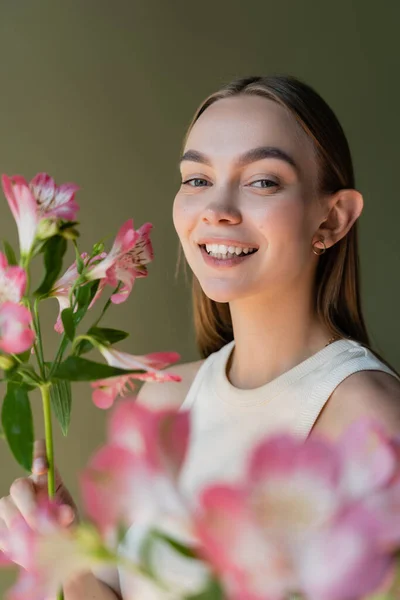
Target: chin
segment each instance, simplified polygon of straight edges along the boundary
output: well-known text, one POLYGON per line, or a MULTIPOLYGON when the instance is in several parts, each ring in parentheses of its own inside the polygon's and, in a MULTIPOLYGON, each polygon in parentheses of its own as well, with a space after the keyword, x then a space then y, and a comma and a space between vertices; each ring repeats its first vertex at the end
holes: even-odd
POLYGON ((221 303, 228 303, 233 301, 245 297, 247 294, 243 290, 233 289, 232 286, 223 286, 225 285, 218 286, 206 284, 200 281, 201 288, 206 296, 210 299, 216 302, 221 303))

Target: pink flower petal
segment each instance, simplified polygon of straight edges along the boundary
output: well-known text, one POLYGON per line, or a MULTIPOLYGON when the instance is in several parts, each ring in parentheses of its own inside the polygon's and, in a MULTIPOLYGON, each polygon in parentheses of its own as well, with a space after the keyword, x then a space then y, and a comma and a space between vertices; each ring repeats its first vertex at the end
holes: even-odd
POLYGON ((177 477, 186 455, 189 439, 190 423, 188 413, 174 410, 152 410, 132 400, 125 400, 119 402, 113 412, 109 421, 108 438, 110 443, 127 448, 136 454, 140 455, 151 467, 165 470, 173 476, 177 477))
POLYGON ((30 251, 33 245, 39 220, 37 212, 37 204, 24 178, 17 176, 10 178, 3 174, 2 179, 3 190, 17 225, 18 230, 20 250, 23 255, 27 255, 30 251))
POLYGON ((35 338, 34 332, 29 328, 32 320, 29 310, 24 306, 5 301, 0 307, 0 349, 8 353, 19 353, 23 352, 31 347, 35 338))
POLYGON ((395 472, 398 463, 395 450, 380 423, 369 418, 362 418, 354 422, 341 437, 337 447, 343 462, 343 475, 341 483, 342 490, 348 497, 356 499, 361 498, 388 483, 395 472))
POLYGON ((6 257, 0 252, 0 303, 8 301, 16 303, 20 302, 25 292, 27 276, 25 270, 18 266, 8 266, 6 257))
POLYGON ((79 209, 79 205, 75 202, 74 198, 76 191, 80 188, 76 185, 71 183, 62 184, 61 186, 56 186, 54 179, 45 173, 38 173, 30 183, 30 188, 37 202, 39 212, 42 217, 49 218, 54 218, 73 221, 76 220, 77 213, 79 209))
POLYGON ((376 543, 377 528, 373 515, 359 506, 346 513, 329 527, 320 530, 305 540, 298 552, 297 557, 301 583, 301 588, 309 600, 346 600, 350 598, 363 598, 376 590, 385 580, 390 572, 392 565, 392 557, 388 554, 380 553, 376 543))

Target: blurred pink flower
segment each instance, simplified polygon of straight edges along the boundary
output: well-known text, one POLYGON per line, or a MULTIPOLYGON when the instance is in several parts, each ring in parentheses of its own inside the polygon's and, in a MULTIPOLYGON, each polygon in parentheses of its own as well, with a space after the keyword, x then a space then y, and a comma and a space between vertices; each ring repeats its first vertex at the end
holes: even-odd
POLYGON ((109 435, 109 443, 95 454, 82 476, 82 488, 85 505, 89 516, 107 537, 116 533, 121 525, 129 526, 133 522, 143 525, 151 524, 162 512, 164 520, 186 521, 187 512, 176 486, 177 476, 185 454, 188 436, 188 415, 180 414, 175 411, 151 411, 131 400, 122 402, 112 419, 109 435), (174 436, 173 432, 182 432, 181 440, 174 436))
POLYGON ((126 448, 142 458, 153 468, 167 471, 175 478, 177 477, 185 458, 189 442, 190 424, 187 413, 169 409, 152 410, 132 400, 122 400, 117 404, 110 417, 108 424, 108 443, 126 448))
POLYGON ((204 545, 204 551, 222 577, 230 597, 256 600, 266 598, 282 599, 297 590, 311 600, 343 600, 360 597, 375 590, 390 573, 392 558, 383 541, 388 527, 379 516, 379 511, 365 501, 387 485, 395 469, 389 441, 375 424, 364 422, 353 426, 337 444, 313 437, 304 442, 289 435, 275 435, 258 445, 251 454, 246 479, 238 485, 212 485, 202 491, 197 533, 204 545))
POLYGON ((0 252, 0 304, 1 304, 7 301, 15 303, 20 302, 25 292, 26 284, 26 273, 23 268, 16 266, 9 266, 6 256, 0 252))
POLYGON ((29 187, 37 203, 39 218, 55 218, 70 221, 75 221, 80 206, 75 201, 75 193, 79 188, 76 184, 70 183, 66 183, 59 186, 56 185, 54 179, 45 173, 39 173, 29 182, 29 187))
POLYGON ((20 176, 9 177, 3 174, 2 179, 2 187, 12 213, 17 224, 20 249, 22 255, 27 256, 30 252, 34 242, 37 226, 40 220, 37 209, 37 203, 30 190, 28 184, 24 178, 20 176))
POLYGON ((133 355, 104 346, 99 346, 98 348, 105 358, 110 366, 128 370, 136 369, 142 372, 128 374, 95 381, 90 384, 94 390, 92 397, 94 404, 98 407, 104 409, 110 408, 117 397, 129 395, 134 390, 134 380, 159 382, 178 381, 182 381, 179 376, 161 370, 180 359, 180 355, 174 352, 155 353, 139 356, 133 355))
POLYGON ((145 265, 153 259, 153 251, 149 235, 152 226, 149 222, 145 224, 135 232, 132 218, 121 226, 114 243, 110 251, 103 260, 85 273, 89 280, 101 279, 103 284, 108 284, 114 287, 120 282, 123 284, 120 290, 111 297, 112 302, 116 304, 124 302, 129 296, 136 278, 147 276, 147 270, 145 265))
POLYGON ((33 345, 35 337, 34 331, 30 327, 32 319, 29 309, 22 305, 10 302, 4 302, 0 307, 0 350, 5 352, 18 354, 23 352, 28 349, 33 345))
MULTIPOLYGON (((69 298, 72 287, 80 276, 77 269, 77 262, 75 261, 59 279, 55 283, 50 293, 50 296, 55 297, 59 303, 59 314, 54 327, 55 331, 62 334, 64 329, 62 324, 61 315, 62 311, 70 306, 70 302, 69 298)), ((88 259, 88 253, 82 253, 81 257, 87 267, 96 263, 107 255, 104 253, 88 259)), ((100 283, 97 292, 89 306, 90 309, 100 296, 104 286, 100 283)))
POLYGON ((5 559, 13 562, 21 567, 18 580, 6 596, 6 600, 44 600, 48 598, 55 598, 58 591, 72 577, 89 570, 105 561, 96 554, 96 550, 101 544, 99 536, 93 530, 72 529, 59 526, 57 517, 59 508, 56 504, 42 499, 34 513, 35 525, 33 530, 22 517, 15 518, 12 527, 0 535, 1 545, 6 547, 5 559))

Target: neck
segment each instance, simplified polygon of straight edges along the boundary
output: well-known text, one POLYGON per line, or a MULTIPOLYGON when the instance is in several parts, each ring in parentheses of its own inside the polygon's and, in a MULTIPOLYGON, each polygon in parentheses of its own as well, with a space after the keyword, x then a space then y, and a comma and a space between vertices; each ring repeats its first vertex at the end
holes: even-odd
POLYGON ((319 320, 315 312, 311 293, 295 294, 290 290, 276 298, 264 298, 254 297, 232 302, 230 306, 235 342, 235 349, 227 369, 231 383, 238 388, 249 389, 258 387, 271 381, 308 358, 320 350, 329 342, 331 335, 327 329, 319 320))

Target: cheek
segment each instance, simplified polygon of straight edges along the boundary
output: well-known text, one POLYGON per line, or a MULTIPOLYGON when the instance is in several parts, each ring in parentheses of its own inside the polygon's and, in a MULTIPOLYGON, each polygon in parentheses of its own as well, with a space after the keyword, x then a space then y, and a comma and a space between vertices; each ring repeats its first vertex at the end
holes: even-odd
POLYGON ((174 226, 182 244, 184 244, 185 240, 193 229, 196 222, 196 212, 189 202, 178 194, 177 194, 174 200, 173 207, 173 220, 174 226))
POLYGON ((278 205, 271 207, 262 214, 257 214, 257 220, 259 229, 268 242, 269 246, 280 248, 293 245, 299 246, 305 241, 308 235, 308 219, 302 201, 283 201, 278 205))

